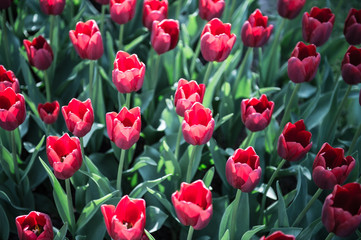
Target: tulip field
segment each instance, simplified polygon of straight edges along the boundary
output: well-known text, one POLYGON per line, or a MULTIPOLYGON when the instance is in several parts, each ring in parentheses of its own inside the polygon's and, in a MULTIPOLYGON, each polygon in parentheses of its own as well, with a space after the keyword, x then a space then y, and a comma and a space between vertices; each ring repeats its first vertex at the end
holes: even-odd
POLYGON ((0 240, 14 239, 27 240, 102 240, 192 240, 320 240, 361 240, 361 2, 357 0, 272 0, 0 0, 0 240))

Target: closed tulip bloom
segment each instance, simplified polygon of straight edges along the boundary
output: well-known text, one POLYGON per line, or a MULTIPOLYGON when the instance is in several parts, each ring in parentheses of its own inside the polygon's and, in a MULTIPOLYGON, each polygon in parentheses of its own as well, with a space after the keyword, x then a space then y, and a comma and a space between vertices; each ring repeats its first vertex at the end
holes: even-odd
POLYGON ((360 83, 361 83, 361 48, 357 48, 353 46, 350 46, 345 54, 343 59, 341 68, 343 80, 348 84, 354 85, 360 83))
POLYGON ((223 23, 222 21, 217 18, 214 18, 206 24, 202 32, 201 37, 201 51, 202 55, 206 61, 215 61, 220 62, 225 60, 229 55, 236 41, 236 37, 235 34, 231 34, 231 24, 227 23, 223 23))
POLYGON ((172 202, 175 209, 176 214, 179 220, 183 225, 188 226, 192 226, 196 230, 202 229, 206 227, 210 221, 213 214, 212 197, 211 191, 206 187, 202 180, 198 180, 194 182, 189 184, 184 182, 181 183, 181 187, 179 191, 174 192, 172 195, 172 202))
POLYGON ((69 102, 68 106, 62 106, 62 113, 67 126, 68 130, 78 137, 82 137, 86 135, 90 130, 94 121, 94 116, 92 104, 90 99, 85 100, 87 101, 82 102, 74 98, 69 102))
POLYGON ((274 107, 274 102, 268 101, 267 96, 263 94, 260 99, 254 98, 248 99, 244 99, 241 104, 241 115, 242 121, 247 129, 253 132, 260 131, 267 127, 270 123, 274 107))
POLYGON ((185 111, 184 119, 182 123, 182 130, 185 141, 190 144, 195 145, 202 145, 208 142, 212 136, 215 124, 214 120, 212 117, 212 113, 210 109, 206 108, 200 103, 196 102, 189 110, 185 111))
POLYGON ((223 12, 225 7, 225 1, 223 0, 199 0, 199 14, 200 18, 205 19, 203 20, 209 21, 213 19, 214 18, 221 18, 223 12))
POLYGON ((109 4, 109 0, 95 0, 96 2, 102 5, 106 5, 109 4))
POLYGON ((16 217, 15 221, 17 229, 19 240, 51 240, 54 238, 52 222, 50 218, 47 214, 35 211, 31 211, 28 215, 23 215, 16 217))
POLYGON ((343 184, 352 170, 355 166, 355 159, 351 156, 344 157, 344 150, 341 148, 335 148, 331 147, 328 143, 324 143, 317 155, 314 161, 313 166, 313 171, 312 176, 315 183, 319 188, 324 189, 333 189, 336 184, 343 184))
POLYGON ((295 83, 309 82, 315 77, 320 62, 321 56, 316 50, 316 46, 312 44, 306 45, 302 42, 298 42, 295 48, 292 53, 290 58, 288 61, 288 75, 291 81, 295 83))
POLYGON ((179 116, 184 117, 184 115, 185 111, 190 109, 193 105, 193 104, 197 102, 202 103, 205 91, 205 85, 203 84, 199 84, 195 81, 188 81, 182 78, 178 81, 178 85, 174 98, 174 104, 176 108, 176 111, 179 116))
POLYGON ((166 0, 145 0, 143 6, 143 12, 142 21, 144 26, 150 30, 152 29, 153 21, 158 20, 156 21, 161 21, 167 18, 168 14, 168 1, 166 0))
POLYGON ((89 20, 86 22, 78 22, 76 25, 76 29, 69 31, 69 36, 72 43, 78 55, 83 59, 97 60, 102 56, 104 51, 103 46, 102 37, 96 22, 93 20, 89 20))
POLYGON ((297 161, 303 158, 311 148, 312 144, 311 139, 312 134, 306 130, 303 119, 302 119, 293 124, 291 122, 287 123, 278 140, 277 149, 278 155, 282 158, 288 161, 297 161))
POLYGON ((293 19, 298 16, 298 15, 302 9, 306 2, 306 0, 278 0, 278 3, 277 8, 278 12, 281 17, 289 19, 293 19))
POLYGON ((45 70, 49 68, 53 60, 54 56, 51 47, 43 36, 40 35, 32 40, 32 43, 28 40, 23 40, 23 42, 28 58, 30 64, 40 70, 45 70))
POLYGON ((333 190, 331 194, 327 196, 324 202, 322 210, 322 222, 328 232, 332 232, 336 235, 340 237, 346 237, 352 234, 359 226, 361 222, 361 185, 358 183, 349 183, 343 186, 336 185, 333 190))
POLYGON ((119 113, 111 112, 106 114, 106 122, 108 135, 111 141, 113 141, 116 145, 118 147, 125 150, 130 148, 133 144, 137 142, 140 136, 141 128, 141 119, 140 108, 138 107, 129 110, 124 106, 119 113))
POLYGON ((297 239, 292 235, 290 235, 284 234, 284 233, 280 231, 277 231, 268 236, 267 237, 263 236, 259 239, 262 240, 293 240, 297 239))
POLYGON ((0 9, 5 9, 10 7, 13 0, 1 0, 0 3, 0 9))
POLYGON ((302 21, 302 33, 304 41, 311 43, 317 46, 321 46, 327 41, 331 34, 335 19, 335 15, 331 11, 329 8, 323 8, 321 9, 317 7, 313 7, 310 12, 311 13, 305 12, 302 21))
POLYGON ((66 1, 64 0, 40 0, 40 5, 41 9, 45 14, 50 15, 59 15, 63 12, 65 5, 66 1))
POLYGON ((140 90, 143 84, 145 73, 146 68, 144 63, 139 60, 136 54, 130 55, 126 52, 118 51, 116 58, 114 62, 114 69, 112 72, 112 79, 117 89, 121 93, 129 93, 134 92, 140 90))
POLYGON ((175 48, 177 45, 179 38, 179 24, 177 20, 167 19, 165 19, 160 22, 158 21, 153 21, 152 31, 151 36, 151 43, 154 49, 157 53, 159 55, 160 55, 175 48))
POLYGON ((9 87, 4 90, 0 92, 0 127, 8 131, 11 131, 15 129, 24 122, 26 115, 25 99, 24 99, 23 95, 19 93, 15 93, 12 88, 9 87))
POLYGON ((55 102, 47 102, 44 104, 39 104, 37 109, 40 117, 43 122, 47 124, 51 124, 55 122, 57 119, 59 114, 60 108, 60 106, 58 101, 53 101, 55 102))
POLYGON ((9 87, 13 89, 16 92, 14 93, 19 93, 20 91, 19 81, 11 70, 6 70, 3 65, 0 65, 0 91, 2 91, 9 87))
POLYGON ((80 141, 77 137, 70 137, 66 132, 62 137, 54 136, 48 136, 46 143, 46 151, 48 159, 50 165, 54 170, 54 175, 59 179, 65 180, 73 176, 75 172, 79 170, 82 164, 82 154, 81 150, 80 141))
POLYGON ((262 172, 259 161, 259 157, 256 153, 253 147, 249 147, 245 150, 241 149, 237 149, 231 157, 227 160, 226 167, 226 177, 229 184, 234 188, 239 189, 243 192, 250 192, 258 185, 262 172))
POLYGON ((101 211, 103 215, 107 231, 111 238, 115 240, 138 240, 142 239, 146 221, 146 214, 145 201, 142 199, 130 199, 127 194, 118 202, 117 206, 111 205, 107 205, 103 204, 101 207, 101 211))
POLYGON ((268 40, 271 34, 273 29, 273 25, 268 25, 267 27, 268 22, 268 18, 267 16, 263 16, 260 10, 256 9, 249 17, 249 19, 244 23, 242 27, 241 34, 242 40, 244 45, 250 47, 262 47, 268 40))
POLYGON ((136 5, 136 0, 110 0, 110 13, 111 19, 115 22, 119 24, 124 24, 128 22, 134 17, 136 5))
POLYGON ((361 44, 361 9, 357 10, 358 9, 351 8, 349 12, 344 25, 344 31, 343 31, 347 42, 351 45, 356 45, 361 44))

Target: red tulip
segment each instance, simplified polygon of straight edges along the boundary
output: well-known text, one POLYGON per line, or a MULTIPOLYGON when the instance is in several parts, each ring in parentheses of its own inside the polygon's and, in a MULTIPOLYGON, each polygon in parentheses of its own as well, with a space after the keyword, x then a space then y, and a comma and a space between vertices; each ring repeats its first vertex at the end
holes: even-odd
POLYGON ((66 123, 68 130, 78 137, 82 137, 86 135, 90 130, 94 121, 94 116, 92 104, 90 99, 87 99, 84 103, 74 98, 70 101, 68 106, 62 106, 62 113, 66 123))
POLYGON ((267 237, 263 236, 259 239, 262 240, 295 240, 296 238, 292 235, 287 235, 280 231, 277 231, 273 233, 267 237))
POLYGON ((214 18, 221 18, 223 12, 225 7, 225 1, 223 0, 199 0, 199 14, 200 18, 205 19, 203 20, 209 21, 213 19, 214 18))
POLYGON ((96 2, 102 5, 106 5, 109 4, 109 0, 95 0, 96 2))
POLYGON ((309 13, 305 12, 303 16, 302 23, 302 29, 303 39, 307 42, 311 43, 317 46, 321 46, 327 41, 331 34, 333 26, 335 20, 335 16, 329 8, 325 8, 321 9, 317 7, 313 7, 309 13))
POLYGON ((55 102, 47 102, 44 104, 39 104, 38 106, 38 110, 40 117, 44 123, 49 124, 50 124, 54 123, 57 119, 59 114, 60 106, 58 101, 53 101, 55 102))
POLYGON ((140 136, 141 126, 141 119, 140 108, 138 107, 129 110, 124 106, 118 114, 115 112, 111 112, 106 114, 106 122, 108 135, 111 141, 113 141, 116 145, 118 147, 125 150, 130 148, 133 144, 137 142, 140 136))
POLYGON ((290 58, 288 61, 288 75, 291 81, 295 83, 309 82, 315 77, 320 62, 321 56, 316 50, 316 46, 312 44, 306 45, 302 42, 298 42, 295 48, 292 53, 290 58))
POLYGON ((190 144, 195 145, 202 145, 208 142, 212 136, 215 125, 215 121, 212 117, 212 113, 210 109, 206 108, 200 103, 196 102, 189 110, 185 111, 184 119, 182 123, 182 130, 185 141, 190 144))
POLYGON ((297 161, 303 158, 311 148, 313 142, 310 142, 312 134, 306 130, 303 119, 302 119, 293 124, 291 122, 287 123, 278 140, 277 151, 280 157, 288 161, 297 161))
POLYGON ((10 7, 13 0, 1 0, 0 3, 0 9, 5 9, 10 7))
POLYGON ((145 201, 142 199, 129 199, 128 195, 125 195, 119 202, 116 207, 112 205, 102 205, 101 208, 108 234, 109 234, 112 239, 117 240, 140 240, 143 234, 146 221, 146 214, 145 201))
POLYGON ((360 83, 361 83, 361 48, 357 48, 353 46, 350 46, 345 54, 343 59, 341 68, 343 80, 348 84, 354 85, 360 83))
POLYGON ((351 45, 356 45, 361 44, 361 9, 359 10, 352 8, 349 12, 344 25, 344 31, 343 31, 347 42, 351 45))
POLYGON ((136 54, 130 55, 126 52, 118 51, 116 58, 114 62, 114 69, 112 72, 112 79, 117 89, 121 93, 129 93, 137 91, 142 87, 144 79, 145 73, 146 68, 144 63, 139 60, 136 54))
POLYGON ((101 34, 98 27, 96 22, 93 20, 89 20, 84 23, 79 21, 76 25, 76 29, 69 31, 69 36, 72 43, 78 55, 83 59, 98 60, 103 54, 103 44, 101 34))
POLYGON ((254 98, 250 99, 244 99, 241 104, 241 113, 242 121, 247 129, 253 132, 260 131, 267 127, 270 123, 273 111, 274 106, 274 102, 268 101, 267 96, 263 94, 259 99, 254 98))
POLYGON ((315 183, 319 188, 324 189, 331 189, 337 184, 343 184, 352 170, 355 166, 355 159, 351 156, 344 157, 344 150, 341 148, 335 148, 331 147, 328 143, 324 143, 317 155, 314 161, 313 166, 313 172, 312 176, 315 183))
POLYGON ((136 0, 110 0, 110 13, 111 19, 115 22, 119 24, 124 24, 128 22, 134 17, 136 5, 136 0))
POLYGON ((59 15, 63 12, 65 5, 66 1, 64 0, 40 0, 40 5, 41 9, 45 14, 50 15, 59 15))
POLYGON ((6 89, 7 87, 14 88, 12 89, 16 92, 14 93, 18 93, 20 92, 19 81, 11 70, 6 70, 3 65, 0 65, 0 91, 2 91, 6 89))
POLYGON ((361 185, 358 183, 349 183, 343 186, 335 185, 332 193, 326 197, 323 205, 322 212, 322 221, 324 225, 328 232, 332 232, 336 235, 340 237, 346 237, 352 234, 357 229, 361 222, 361 185))
POLYGON ((185 111, 190 109, 191 108, 193 104, 197 102, 202 103, 205 91, 205 86, 204 84, 200 84, 198 85, 196 81, 188 81, 182 78, 178 81, 178 85, 174 98, 174 104, 176 108, 176 111, 179 116, 184 117, 184 115, 185 111))
POLYGON ((241 149, 237 149, 234 153, 228 160, 226 164, 226 177, 229 184, 234 188, 239 189, 243 192, 250 192, 258 185, 262 172, 262 170, 260 166, 259 157, 256 153, 253 147, 249 147, 245 150, 241 149))
POLYGON ((54 236, 53 231, 52 222, 50 218, 47 214, 35 211, 31 211, 28 215, 24 215, 16 217, 15 221, 17 229, 19 240, 52 240, 54 236))
POLYGON ((9 87, 4 90, 0 92, 0 127, 8 131, 11 131, 15 129, 24 122, 26 116, 26 112, 25 101, 23 95, 19 93, 15 93, 12 88, 9 87))
POLYGON ((168 14, 168 1, 166 0, 145 0, 143 6, 143 14, 142 21, 144 26, 150 30, 152 29, 152 27, 153 21, 158 20, 156 21, 161 21, 167 18, 168 14))
POLYGON ((179 24, 177 20, 167 19, 165 19, 160 22, 158 21, 153 21, 152 31, 151 36, 151 43, 154 49, 159 55, 171 50, 175 48, 177 45, 179 37, 179 24))
POLYGON ((23 43, 25 47, 27 53, 28 59, 30 64, 40 70, 45 70, 49 68, 52 62, 54 57, 53 52, 50 45, 49 45, 44 37, 40 35, 32 40, 32 43, 28 40, 23 40, 23 43))
POLYGON ((244 23, 242 27, 241 34, 242 40, 245 46, 252 47, 262 47, 268 40, 270 36, 273 29, 273 25, 271 25, 267 26, 268 21, 268 17, 267 16, 263 16, 260 10, 256 9, 249 17, 249 19, 244 23))
POLYGON ((278 12, 280 16, 289 19, 293 19, 298 16, 298 15, 302 9, 306 2, 306 0, 278 0, 278 12))
POLYGON ((223 22, 217 18, 214 18, 206 24, 202 32, 201 37, 201 51, 202 55, 206 61, 215 61, 219 62, 223 61, 227 58, 231 51, 236 41, 236 37, 235 34, 231 34, 231 24, 227 23, 223 24, 223 22))
POLYGON ((194 182, 189 184, 184 182, 181 183, 180 191, 177 191, 172 194, 172 201, 178 218, 181 223, 186 226, 192 226, 196 230, 202 229, 207 226, 210 221, 213 214, 212 197, 211 191, 206 187, 202 180, 198 180, 194 182))

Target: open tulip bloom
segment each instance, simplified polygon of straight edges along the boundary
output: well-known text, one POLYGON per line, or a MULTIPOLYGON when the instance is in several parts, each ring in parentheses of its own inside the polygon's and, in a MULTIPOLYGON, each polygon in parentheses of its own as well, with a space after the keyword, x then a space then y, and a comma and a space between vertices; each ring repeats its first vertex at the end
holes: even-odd
POLYGON ((47 102, 43 104, 39 104, 38 107, 38 112, 42 121, 47 124, 51 124, 55 122, 57 119, 59 114, 60 108, 59 102, 57 101, 53 101, 55 102, 47 102))
POLYGON ((153 21, 159 21, 159 22, 168 17, 168 1, 166 0, 145 0, 143 4, 143 12, 142 21, 144 26, 149 30, 153 29, 152 28, 153 21))
POLYGON ((225 7, 225 1, 223 0, 199 0, 199 14, 200 18, 205 19, 203 20, 209 21, 213 19, 214 18, 221 18, 223 12, 225 7))
POLYGON ((151 43, 154 49, 157 53, 159 55, 160 55, 175 48, 177 45, 179 38, 179 23, 177 20, 169 19, 165 19, 161 21, 153 21, 152 31, 151 36, 151 43))
POLYGON ((124 24, 128 22, 134 17, 136 4, 136 0, 110 0, 110 13, 111 19, 115 22, 119 24, 124 24))
POLYGON ((7 87, 11 87, 14 91, 15 93, 19 93, 20 92, 20 88, 19 81, 11 70, 6 70, 4 66, 2 65, 0 65, 0 91, 2 91, 6 89, 7 87))
POLYGON ((14 92, 13 88, 9 87, 4 90, 0 92, 0 127, 8 131, 11 131, 17 128, 21 124, 25 121, 26 113, 25 100, 23 95, 19 93, 14 92))
POLYGON ((18 234, 19 240, 50 240, 54 238, 52 222, 50 218, 47 214, 40 212, 35 211, 31 211, 28 215, 23 215, 16 217, 15 221, 18 234))
POLYGON ((32 40, 31 43, 28 39, 23 41, 27 54, 29 61, 30 64, 40 70, 45 70, 49 68, 53 60, 54 56, 51 47, 43 36, 40 35, 32 40))
POLYGON ((278 0, 277 8, 279 15, 283 17, 288 19, 292 19, 296 18, 302 9, 306 2, 306 0, 278 0))
POLYGON ((361 43, 361 9, 358 10, 354 8, 351 8, 349 12, 347 17, 346 18, 344 26, 344 31, 345 38, 350 45, 357 45, 361 43))
POLYGON ((273 233, 266 237, 264 236, 259 239, 261 240, 295 240, 296 238, 292 235, 284 234, 284 233, 280 231, 277 231, 273 233))
POLYGON ((66 0, 40 0, 40 5, 41 9, 45 14, 50 15, 60 15, 63 11, 65 6, 66 0))

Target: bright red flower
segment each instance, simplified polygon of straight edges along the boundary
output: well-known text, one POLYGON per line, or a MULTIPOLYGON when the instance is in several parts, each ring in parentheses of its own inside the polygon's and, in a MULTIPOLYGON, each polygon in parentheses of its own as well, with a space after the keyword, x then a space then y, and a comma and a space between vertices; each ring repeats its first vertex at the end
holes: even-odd
POLYGON ((353 46, 350 46, 345 54, 343 59, 341 68, 343 80, 348 84, 354 85, 360 83, 361 83, 361 48, 357 48, 353 46))
POLYGON ((24 215, 16 217, 15 221, 17 229, 19 240, 52 240, 54 236, 53 231, 52 222, 50 218, 47 214, 35 211, 31 211, 28 215, 24 215))
POLYGON ((94 116, 92 104, 90 99, 85 100, 87 101, 82 102, 74 98, 69 102, 68 106, 62 106, 62 113, 66 123, 68 130, 78 137, 82 137, 86 135, 90 130, 94 121, 94 116))
POLYGON ((242 40, 245 46, 252 47, 262 47, 268 40, 270 36, 273 29, 273 25, 268 25, 267 27, 268 22, 268 18, 267 16, 263 16, 260 10, 256 9, 249 17, 249 19, 244 23, 242 27, 241 34, 242 40))
POLYGON ((1 0, 0 3, 0 9, 5 9, 10 7, 13 0, 1 0))
POLYGON ((51 47, 43 36, 40 35, 32 40, 32 43, 28 40, 23 40, 23 42, 28 58, 30 64, 40 70, 45 70, 49 68, 53 60, 54 56, 51 47))
POLYGON ((324 189, 332 189, 337 184, 343 184, 352 170, 355 166, 355 159, 351 156, 344 157, 344 150, 341 148, 335 148, 331 147, 328 143, 324 143, 317 155, 314 161, 313 166, 313 171, 312 176, 315 183, 319 188, 324 189))
POLYGON ((143 234, 146 221, 146 214, 145 201, 142 199, 129 199, 128 195, 125 195, 119 202, 116 207, 112 205, 102 205, 101 209, 104 219, 107 231, 111 238, 115 240, 140 240, 143 234))
POLYGON ((65 5, 66 1, 64 0, 40 0, 40 5, 41 9, 45 14, 50 15, 59 15, 63 12, 65 5))
POLYGON ((53 101, 55 102, 47 102, 44 104, 39 104, 37 109, 40 116, 40 117, 44 123, 49 124, 50 124, 54 123, 57 119, 59 114, 60 108, 59 102, 57 101, 53 101))
POLYGON ((231 24, 227 23, 223 23, 222 21, 217 18, 214 18, 206 24, 202 32, 201 37, 201 51, 202 55, 206 61, 215 61, 219 62, 223 61, 227 58, 231 51, 236 41, 236 35, 231 33, 231 24))
POLYGON ((134 17, 136 5, 136 0, 110 0, 110 13, 111 19, 115 22, 119 24, 124 24, 128 22, 134 17))
POLYGON ((357 229, 361 222, 361 185, 358 183, 349 183, 343 186, 335 185, 332 193, 326 197, 323 205, 322 212, 322 221, 324 225, 328 232, 332 232, 336 235, 340 237, 346 237, 352 234, 357 229))
POLYGON ((214 18, 221 18, 223 12, 225 7, 225 1, 223 0, 199 0, 199 14, 200 18, 205 19, 203 20, 209 21, 213 19, 214 18))
POLYGON ((102 37, 96 22, 93 20, 89 20, 86 22, 78 22, 76 25, 76 29, 69 31, 69 36, 72 43, 78 55, 83 59, 97 60, 102 56, 104 51, 103 46, 102 37))
POLYGON ((194 182, 189 184, 184 182, 181 183, 180 191, 177 191, 172 194, 172 201, 178 218, 181 223, 186 226, 192 226, 196 230, 202 229, 207 226, 210 221, 213 214, 212 197, 211 191, 206 187, 202 180, 198 180, 194 182))
POLYGON ((280 231, 277 231, 273 233, 267 237, 263 236, 259 239, 262 240, 295 240, 296 238, 292 235, 287 235, 280 231))
POLYGON ((344 27, 344 31, 343 31, 347 42, 351 45, 357 45, 361 43, 361 9, 357 10, 358 9, 351 8, 345 21, 344 27))
POLYGON ((24 99, 23 95, 19 93, 15 93, 12 88, 9 87, 4 90, 0 92, 0 127, 8 131, 11 131, 15 129, 24 122, 26 115, 25 99, 24 99))
POLYGON ((175 48, 177 45, 179 37, 179 24, 177 20, 167 19, 165 19, 160 22, 158 21, 153 21, 152 31, 151 36, 151 43, 155 51, 160 55, 175 48))
POLYGON ((6 70, 4 66, 2 65, 0 65, 0 91, 2 91, 6 89, 7 87, 14 88, 12 89, 16 92, 14 93, 19 93, 20 91, 19 81, 11 70, 6 70))
POLYGON ((153 21, 158 20, 156 21, 161 21, 167 18, 168 14, 168 1, 166 0, 144 0, 142 21, 144 26, 150 30, 152 29, 152 27, 153 21))
POLYGON ((306 2, 306 0, 278 0, 278 11, 279 15, 285 18, 289 19, 293 19, 298 16, 298 15, 302 9, 306 2))

